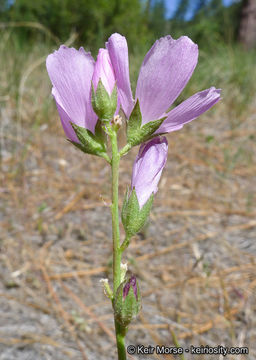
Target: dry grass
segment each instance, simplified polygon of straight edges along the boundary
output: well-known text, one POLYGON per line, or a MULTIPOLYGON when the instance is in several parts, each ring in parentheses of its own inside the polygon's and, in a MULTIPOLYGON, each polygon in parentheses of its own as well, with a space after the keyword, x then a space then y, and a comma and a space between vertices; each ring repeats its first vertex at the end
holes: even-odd
MULTIPOLYGON (((23 90, 17 93, 6 84, 5 74, 1 73, 1 130, 0 241, 1 250, 0 257, 1 276, 0 289, 0 356, 0 360, 55 359, 115 359, 114 330, 110 304, 100 288, 99 278, 111 277, 111 242, 109 166, 102 159, 85 156, 66 142, 54 107, 50 104, 50 86, 43 65, 33 66, 37 58, 47 54, 36 48, 31 57, 24 60, 17 88, 23 90)), ((226 359, 252 359, 256 358, 255 277, 256 272, 255 169, 255 136, 256 104, 252 101, 240 116, 238 124, 234 129, 228 116, 230 104, 225 97, 216 108, 178 132, 169 135, 169 158, 156 198, 149 226, 133 240, 125 255, 131 270, 139 276, 143 297, 143 310, 138 320, 133 323, 128 334, 127 344, 158 344, 173 345, 173 330, 181 346, 204 344, 232 346, 249 346, 250 356, 227 356, 226 359)), ((137 148, 122 160, 120 192, 121 198, 129 181, 131 169, 137 148)), ((173 358, 160 355, 151 359, 173 358)), ((222 359, 220 355, 209 358, 222 359)), ((185 359, 194 359, 186 354, 185 359)))

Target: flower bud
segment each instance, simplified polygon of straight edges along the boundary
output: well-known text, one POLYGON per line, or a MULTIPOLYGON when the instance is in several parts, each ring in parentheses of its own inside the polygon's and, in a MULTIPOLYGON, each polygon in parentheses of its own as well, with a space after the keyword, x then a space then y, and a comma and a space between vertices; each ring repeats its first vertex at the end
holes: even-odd
POLYGON ((166 137, 157 137, 146 143, 141 145, 139 152, 135 160, 133 167, 131 186, 132 189, 136 188, 135 189, 139 204, 141 209, 148 200, 152 194, 157 192, 158 188, 158 183, 160 179, 162 171, 166 163, 168 151, 168 143, 166 137))
POLYGON ((123 282, 125 280, 126 274, 128 270, 128 268, 127 263, 121 263, 121 268, 120 266, 121 270, 121 282, 123 282))
POLYGON ((123 225, 125 230, 126 236, 129 239, 137 233, 144 225, 149 215, 153 203, 154 195, 158 189, 158 184, 161 174, 166 162, 168 149, 168 144, 166 138, 157 137, 145 144, 141 145, 139 152, 134 162, 131 185, 132 191, 127 191, 124 199, 121 216, 123 225))
POLYGON ((111 120, 116 112, 117 106, 117 92, 115 84, 116 81, 111 61, 109 55, 108 50, 104 49, 100 49, 97 58, 92 79, 92 106, 94 111, 98 116, 100 120, 111 120))
POLYGON ((127 327, 130 323, 138 314, 141 308, 141 298, 138 283, 136 278, 133 274, 128 280, 123 281, 119 287, 118 287, 114 302, 114 308, 115 318, 122 326, 127 327))
POLYGON ((95 65, 92 81, 96 92, 98 84, 100 79, 102 83, 108 94, 109 95, 111 95, 115 85, 115 77, 114 72, 111 61, 109 55, 108 50, 104 49, 99 49, 99 51, 95 65))

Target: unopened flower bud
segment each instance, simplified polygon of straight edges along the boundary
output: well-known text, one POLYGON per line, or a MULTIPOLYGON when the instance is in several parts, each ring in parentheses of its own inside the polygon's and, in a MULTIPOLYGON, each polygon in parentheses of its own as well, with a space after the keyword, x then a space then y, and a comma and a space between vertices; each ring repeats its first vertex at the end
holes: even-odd
POLYGON ((104 294, 109 298, 112 300, 113 296, 113 294, 111 288, 110 288, 108 279, 102 279, 104 278, 100 279, 100 283, 102 283, 104 291, 104 294))
POLYGON ((121 263, 121 281, 122 283, 125 279, 128 268, 127 263, 121 263))
POLYGON ((116 111, 117 107, 117 91, 115 85, 116 80, 115 77, 114 72, 109 55, 108 50, 104 49, 100 49, 97 58, 92 79, 92 105, 94 112, 98 115, 99 119, 104 120, 111 120, 116 111))
POLYGON ((94 72, 93 74, 92 81, 96 92, 100 78, 101 80, 103 85, 109 95, 111 95, 115 85, 115 77, 114 72, 109 55, 108 50, 100 48, 98 53, 97 60, 95 64, 94 72))
POLYGON ((140 292, 137 280, 133 274, 129 279, 122 282, 117 291, 116 296, 114 302, 114 310, 116 319, 122 326, 127 327, 130 323, 138 314, 141 308, 141 299, 140 292))

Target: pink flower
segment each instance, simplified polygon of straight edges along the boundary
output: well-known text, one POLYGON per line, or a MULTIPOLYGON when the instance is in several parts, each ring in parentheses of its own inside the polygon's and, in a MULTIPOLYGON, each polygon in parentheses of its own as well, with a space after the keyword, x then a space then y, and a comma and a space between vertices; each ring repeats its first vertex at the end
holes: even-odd
POLYGON ((55 99, 57 107, 66 136, 72 141, 79 142, 79 141, 70 123, 71 122, 79 126, 87 129, 94 133, 97 120, 97 116, 93 110, 91 102, 91 83, 92 81, 96 90, 100 78, 105 88, 110 95, 114 87, 116 81, 112 64, 109 55, 108 50, 104 49, 100 49, 98 55, 96 63, 90 53, 85 52, 83 48, 78 49, 70 48, 62 45, 60 49, 47 57, 46 64, 49 76, 53 85, 52 93, 55 99))
MULTIPOLYGON (((90 53, 85 52, 83 48, 78 50, 61 46, 59 50, 48 56, 46 64, 49 75, 53 85, 52 91, 66 136, 73 141, 79 142, 70 122, 94 132, 97 121, 97 116, 92 109, 91 100, 91 80, 96 88, 100 77, 108 93, 111 93, 116 82, 118 94, 118 101, 117 112, 121 106, 128 120, 135 103, 133 98, 130 84, 128 50, 126 38, 116 33, 109 38, 105 49, 100 49, 96 63, 90 53)), ((142 117, 142 125, 165 116, 167 117, 156 133, 170 132, 181 128, 184 124, 193 120, 213 106, 220 98, 220 90, 213 87, 197 93, 167 113, 167 111, 183 90, 192 75, 198 60, 198 46, 185 35, 176 40, 169 35, 156 41, 145 57, 140 70, 137 84, 135 100, 139 100, 142 117)))
POLYGON ((131 185, 131 189, 135 189, 140 208, 147 202, 151 195, 156 193, 158 189, 158 185, 162 172, 167 160, 168 150, 168 143, 166 137, 157 137, 144 144, 141 145, 139 152, 135 160, 133 167, 131 185))
MULTIPOLYGON (((180 37, 177 41, 169 35, 156 41, 146 55, 141 66, 137 83, 135 99, 139 101, 142 117, 142 125, 154 120, 167 116, 166 118, 156 133, 170 132, 182 128, 184 124, 193 120, 206 111, 219 101, 220 97, 220 90, 213 87, 197 93, 169 112, 167 111, 183 90, 192 75, 198 60, 198 47, 192 40, 185 36, 180 37)), ((122 96, 121 104, 128 119, 134 105, 134 101, 132 98, 129 78, 127 71, 128 62, 126 56, 126 52, 123 52, 124 42, 119 34, 113 34, 106 45, 110 52, 110 57, 113 64, 117 64, 122 63, 122 67, 118 67, 118 73, 114 65, 118 89, 122 96)))

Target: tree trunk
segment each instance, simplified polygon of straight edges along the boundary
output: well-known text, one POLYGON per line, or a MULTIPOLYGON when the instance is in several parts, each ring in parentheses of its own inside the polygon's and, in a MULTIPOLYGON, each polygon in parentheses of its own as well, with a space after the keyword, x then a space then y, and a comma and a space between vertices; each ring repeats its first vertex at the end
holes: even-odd
POLYGON ((240 21, 239 34, 239 38, 240 42, 244 45, 246 49, 250 49, 251 48, 256 47, 256 0, 244 0, 242 6, 241 17, 240 21))

